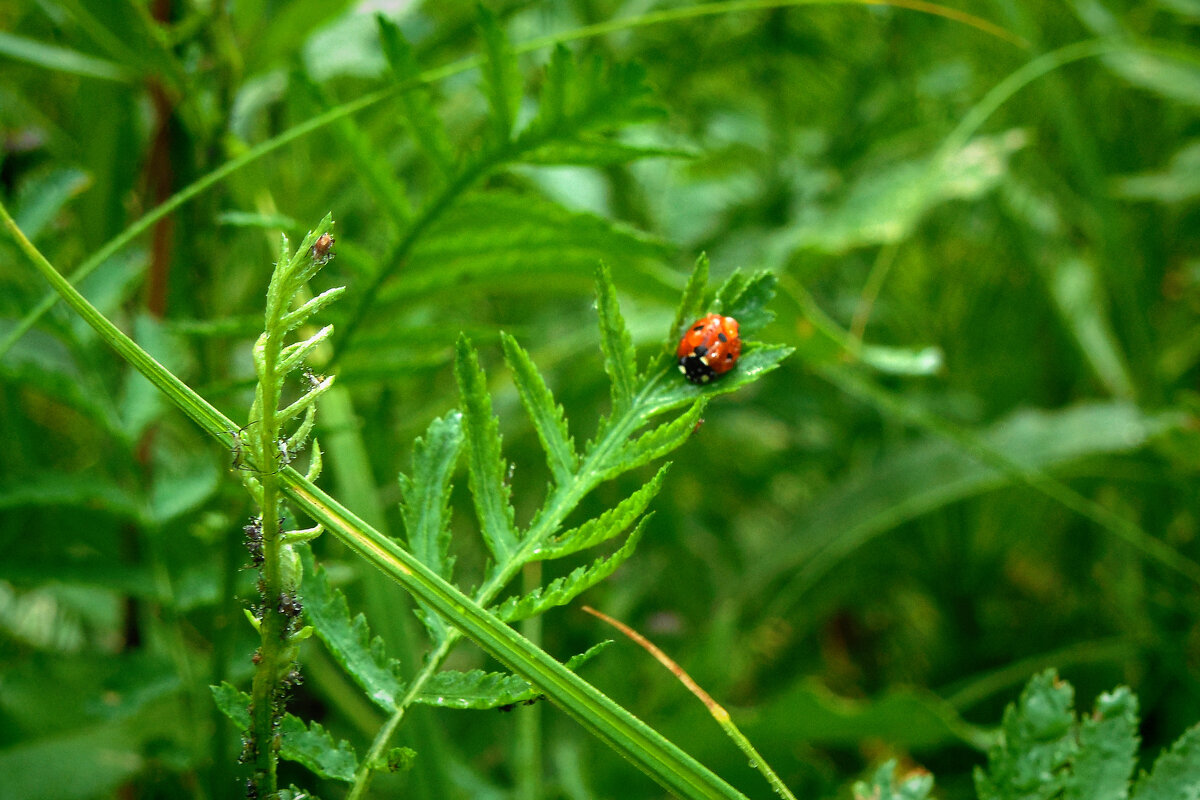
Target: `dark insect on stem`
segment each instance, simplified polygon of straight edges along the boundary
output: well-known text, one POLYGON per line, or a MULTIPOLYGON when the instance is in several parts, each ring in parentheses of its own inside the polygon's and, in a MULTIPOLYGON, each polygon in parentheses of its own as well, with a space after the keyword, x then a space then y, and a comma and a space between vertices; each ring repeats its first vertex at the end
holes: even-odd
POLYGON ((280 596, 278 604, 278 609, 280 613, 290 618, 296 618, 303 612, 303 606, 301 600, 294 592, 283 592, 280 596))
POLYGON ((233 445, 231 448, 231 468, 236 470, 251 471, 257 472, 258 470, 246 463, 245 459, 246 451, 246 444, 243 437, 246 431, 251 425, 256 424, 259 420, 252 420, 237 430, 233 430, 227 431, 233 439, 233 445))

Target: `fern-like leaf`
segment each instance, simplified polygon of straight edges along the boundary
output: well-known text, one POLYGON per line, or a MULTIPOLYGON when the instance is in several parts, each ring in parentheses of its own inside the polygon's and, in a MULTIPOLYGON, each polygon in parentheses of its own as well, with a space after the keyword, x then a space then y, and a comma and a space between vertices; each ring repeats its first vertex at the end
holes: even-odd
POLYGON ((601 473, 606 480, 660 458, 680 446, 693 432, 699 424, 707 400, 703 398, 694 402, 687 411, 669 422, 662 424, 623 446, 611 459, 608 468, 601 473))
POLYGON ((766 307, 774 296, 777 279, 771 272, 761 271, 747 277, 735 271, 717 293, 716 304, 722 314, 735 317, 739 322, 739 333, 744 338, 760 331, 773 320, 775 314, 766 307))
POLYGON ((652 479, 627 498, 611 509, 577 527, 563 533, 533 551, 533 558, 539 560, 556 559, 597 545, 618 535, 628 528, 645 510, 649 503, 657 494, 670 465, 663 465, 652 479))
POLYGON ((547 457, 547 463, 557 484, 562 485, 571 480, 578 466, 578 459, 568 429, 563 408, 555 402, 554 398, 541 375, 529 357, 512 336, 502 332, 501 340, 507 362, 513 373, 515 383, 521 402, 530 418, 547 457))
POLYGON ((345 595, 330 584, 324 570, 316 567, 310 548, 298 547, 303 567, 303 582, 304 612, 307 619, 335 659, 362 688, 368 697, 386 711, 393 712, 406 689, 399 676, 399 663, 386 655, 383 640, 379 637, 371 637, 370 630, 364 615, 360 614, 352 619, 345 595))
POLYGON ((484 58, 483 72, 485 93, 490 107, 490 129, 497 142, 507 142, 511 137, 522 92, 522 85, 515 55, 507 36, 492 13, 482 6, 478 6, 478 25, 483 40, 484 58))
POLYGON ((689 277, 665 340, 664 350, 669 359, 674 360, 678 340, 684 330, 684 325, 689 325, 703 314, 709 274, 709 261, 707 255, 702 253, 697 259, 689 277))
MULTIPOLYGON (((347 782, 353 782, 358 768, 358 758, 353 748, 346 740, 337 741, 318 723, 314 722, 308 725, 293 715, 285 714, 280 723, 280 757, 301 764, 320 777, 347 782)), ((239 730, 246 731, 250 726, 250 696, 226 682, 210 688, 217 706, 233 723, 239 730)))
MULTIPOLYGON (((414 555, 443 578, 450 579, 454 560, 450 553, 450 508, 451 479, 463 444, 462 415, 457 410, 431 423, 423 438, 414 443, 412 478, 400 473, 398 479, 403 497, 400 508, 409 546, 414 555)), ((436 642, 444 640, 448 629, 441 617, 424 607, 420 616, 436 642)))
MULTIPOLYGON (((443 123, 434 108, 428 87, 420 85, 404 90, 399 99, 406 119, 414 139, 444 177, 453 171, 454 154, 443 123)), ((403 84, 415 83, 419 78, 420 72, 413 49, 396 24, 380 13, 376 18, 379 29, 383 52, 395 77, 403 84)))
MULTIPOLYGON (((424 690, 414 698, 419 703, 454 709, 489 709, 507 706, 535 699, 539 694, 523 678, 507 673, 489 673, 482 670, 473 670, 465 673, 451 670, 436 673, 426 684, 424 690)), ((564 665, 574 672, 610 644, 612 640, 606 640, 569 659, 564 665)))
MULTIPOLYGON (((536 163, 604 163, 603 139, 588 134, 625 124, 660 117, 664 111, 652 101, 653 93, 646 81, 644 70, 637 64, 606 64, 598 56, 579 63, 561 45, 554 53, 548 65, 538 113, 518 138, 521 159, 536 163), (594 145, 597 149, 589 156, 586 151, 594 145)), ((636 158, 655 153, 638 152, 636 158)))
POLYGON ((604 356, 604 367, 609 376, 611 385, 612 407, 611 417, 616 418, 624 414, 631 406, 637 375, 636 358, 632 340, 620 311, 610 270, 602 263, 596 273, 596 288, 602 351, 604 356))
POLYGON ((505 482, 506 468, 501 453, 501 440, 484 374, 479 366, 476 352, 465 337, 460 337, 456 347, 455 373, 464 410, 470 488, 484 540, 498 563, 506 563, 517 545, 513 508, 510 501, 510 489, 505 482))
POLYGON ((652 515, 646 515, 639 523, 622 546, 610 556, 601 558, 589 565, 578 567, 567 576, 555 580, 548 585, 537 589, 527 595, 510 597, 494 610, 497 616, 508 622, 524 619, 541 614, 550 609, 568 603, 578 595, 611 575, 634 551, 646 524, 652 515))

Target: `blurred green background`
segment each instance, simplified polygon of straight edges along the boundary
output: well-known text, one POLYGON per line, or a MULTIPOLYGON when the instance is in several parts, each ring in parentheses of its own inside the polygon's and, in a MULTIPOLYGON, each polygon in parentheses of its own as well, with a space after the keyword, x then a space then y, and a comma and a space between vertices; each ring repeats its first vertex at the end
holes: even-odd
MULTIPOLYGON (((849 782, 889 755, 934 771, 943 798, 973 798, 969 774, 1003 708, 1035 670, 1057 665, 1088 709, 1097 693, 1125 682, 1141 697, 1146 758, 1200 719, 1197 377, 1200 373, 1200 3, 1193 0, 952 3, 998 28, 888 6, 829 5, 687 17, 579 39, 573 51, 643 64, 665 115, 612 133, 614 141, 663 148, 673 155, 600 168, 515 164, 490 175, 438 217, 376 303, 336 372, 351 392, 355 424, 324 432, 331 464, 323 484, 354 509, 377 502, 395 534, 396 471, 408 468, 413 438, 457 401, 449 364, 459 331, 471 334, 490 373, 521 522, 539 505, 546 479, 539 448, 504 371, 496 333, 507 329, 529 349, 567 410, 576 439, 590 437, 608 402, 591 305, 591 272, 601 257, 611 265, 636 343, 653 348, 696 256, 706 250, 718 280, 737 267, 778 272, 777 319, 762 338, 799 348, 782 368, 747 390, 715 402, 672 468, 637 556, 583 599, 647 633, 724 704, 798 797, 849 797, 849 782), (470 201, 489 192, 525 209, 525 227, 485 226, 470 201), (369 474, 339 472, 363 447, 369 474), (459 248, 462 230, 488 234, 459 248)), ((191 427, 63 308, 55 308, 0 361, 0 798, 234 797, 238 738, 212 706, 208 684, 249 678, 253 635, 241 612, 254 595, 239 536, 249 509, 222 449, 191 427)), ((396 20, 427 69, 479 53, 473 4, 421 2, 20 0, 0 6, 0 191, 23 230, 67 273, 150 208, 259 143, 389 83, 373 13, 396 20)), ((332 210, 339 254, 321 279, 362 290, 397 241, 396 204, 422 206, 436 175, 392 98, 307 134, 232 173, 108 259, 82 286, 89 298, 185 380, 237 420, 249 405, 251 346, 280 229, 296 237, 332 210)), ((545 703, 508 713, 414 711, 397 740, 420 754, 413 772, 373 784, 377 796, 501 798, 511 793, 513 728, 518 714, 544 714, 547 797, 661 797, 659 789, 545 703)), ((639 649, 620 641, 582 671, 585 677, 753 797, 768 790, 691 695, 639 649)), ((315 643, 292 710, 362 747, 383 721, 315 643)), ((516 44, 688 4, 566 0, 491 5, 516 44)), ((410 671, 421 655, 407 598, 325 541, 321 556, 410 671)), ((469 69, 433 83, 433 100, 458 150, 477 148, 487 107, 469 69)), ((9 334, 47 289, 7 240, 0 242, 0 334, 9 334)), ((562 659, 614 634, 571 606, 544 617, 544 648, 562 659)), ((462 474, 455 500, 459 583, 477 581, 482 561, 462 474)), ((530 114, 549 47, 521 56, 530 114)), ((584 503, 594 515, 638 485, 624 479, 584 503)), ((453 666, 487 665, 464 645, 453 666)))

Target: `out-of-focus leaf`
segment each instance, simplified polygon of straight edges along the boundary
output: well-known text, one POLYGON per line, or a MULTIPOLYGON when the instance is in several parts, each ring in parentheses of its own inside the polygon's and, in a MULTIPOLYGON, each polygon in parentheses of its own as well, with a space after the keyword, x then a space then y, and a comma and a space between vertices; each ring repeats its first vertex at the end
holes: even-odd
POLYGON ((470 490, 485 542, 499 565, 505 563, 517 547, 517 533, 511 501, 511 490, 506 481, 506 466, 501 453, 501 439, 485 377, 474 349, 465 337, 460 337, 456 349, 455 372, 464 413, 470 490))
POLYGON ((1123 176, 1116 179, 1115 190, 1118 196, 1133 200, 1145 200, 1171 204, 1187 202, 1200 196, 1200 141, 1192 141, 1181 148, 1173 155, 1170 162, 1164 170, 1123 176))
POLYGON ((1123 52, 1103 57, 1104 63, 1116 74, 1131 84, 1169 99, 1191 106, 1200 106, 1200 70, 1194 62, 1187 62, 1148 52, 1123 52))
POLYGON ((492 132, 496 140, 502 142, 507 141, 511 135, 522 93, 522 82, 515 55, 507 36, 500 26, 494 14, 481 5, 478 8, 478 24, 481 35, 484 55, 483 75, 485 93, 491 110, 490 119, 492 132))
POLYGON ((532 164, 549 165, 569 165, 597 167, 624 164, 647 158, 689 158, 695 155, 691 150, 633 145, 605 139, 580 138, 576 140, 549 144, 539 147, 522 157, 522 161, 532 164))
POLYGON ((900 242, 910 235, 928 210, 949 200, 978 198, 994 188, 1007 171, 1009 157, 1026 145, 1028 138, 1022 130, 1011 130, 1001 134, 974 139, 957 152, 935 161, 927 159, 903 163, 886 170, 873 170, 851 185, 843 199, 832 209, 802 218, 795 234, 786 240, 791 248, 811 248, 834 255, 860 247, 900 242))
MULTIPOLYGON (((522 159, 543 163, 550 153, 561 152, 562 145, 587 149, 600 140, 583 135, 589 132, 602 130, 631 122, 661 117, 663 110, 653 102, 653 93, 647 82, 644 68, 636 64, 607 64, 598 57, 577 61, 563 48, 559 47, 555 51, 547 68, 545 87, 537 115, 519 137, 520 142, 534 145, 521 154, 522 159)), ((609 150, 608 155, 616 155, 615 151, 609 150)))
MULTIPOLYGON (((56 168, 23 182, 14 203, 13 216, 18 226, 30 240, 36 241, 42 233, 67 203, 90 185, 90 177, 82 171, 71 168, 56 168)), ((0 37, 7 35, 0 32, 0 37)))
POLYGON ((947 702, 926 691, 902 688, 892 688, 868 700, 849 699, 835 695, 816 680, 806 678, 796 683, 739 724, 751 740, 853 746, 869 738, 877 738, 893 746, 908 749, 929 749, 964 740, 976 746, 988 741, 988 735, 963 721, 947 702))
POLYGON ((932 375, 939 373, 944 365, 944 354, 939 347, 927 347, 917 350, 907 348, 876 345, 864 345, 856 353, 860 360, 880 373, 911 376, 932 375))
MULTIPOLYGON (((449 175, 453 168, 454 153, 443 124, 434 107, 430 92, 425 86, 416 86, 402 92, 399 99, 412 134, 424 152, 441 173, 449 175)), ((384 53, 397 80, 403 83, 414 81, 419 77, 420 70, 411 46, 397 25, 381 14, 376 16, 384 53)))
POLYGON ((120 64, 66 48, 47 44, 9 33, 0 31, 0 55, 33 64, 43 68, 79 75, 85 77, 118 82, 130 82, 136 78, 136 74, 120 64))
POLYGON ((381 302, 417 296, 448 287, 458 292, 475 282, 514 279, 533 269, 560 279, 563 273, 593 275, 596 263, 605 258, 626 260, 664 257, 671 252, 668 244, 652 236, 592 214, 572 211, 535 195, 490 190, 467 195, 439 217, 413 249, 404 280, 382 293, 381 302))
POLYGON ((1108 318, 1106 298, 1102 294, 1095 266, 1081 258, 1068 258, 1055 264, 1049 277, 1051 294, 1062 317, 1098 377, 1112 395, 1124 399, 1130 399, 1134 393, 1133 382, 1127 368, 1126 362, 1108 318))
POLYGON ((217 217, 217 225, 226 225, 232 228, 265 228, 269 230, 295 231, 300 229, 300 223, 285 214, 260 214, 254 211, 222 211, 217 217))
POLYGON ((361 686, 367 697, 386 711, 393 711, 406 690, 399 676, 399 663, 386 655, 384 641, 379 637, 372 638, 365 616, 361 613, 352 619, 344 594, 330 584, 324 569, 318 568, 307 545, 298 549, 304 567, 302 596, 304 600, 304 614, 330 652, 356 682, 361 686))
MULTIPOLYGON (((748 585, 758 586, 782 574, 792 573, 795 592, 810 586, 836 564, 867 541, 909 519, 952 502, 1009 484, 1012 479, 948 442, 938 439, 918 442, 897 451, 870 468, 852 473, 844 482, 827 490, 818 503, 797 519, 792 534, 771 543, 770 557, 755 557, 748 585)), ((1181 415, 1170 413, 1147 414, 1129 403, 1087 403, 1058 411, 1019 411, 978 434, 982 445, 1029 470, 1046 472, 1086 456, 1133 451, 1151 439, 1185 423, 1181 415)))
POLYGON ((896 761, 891 759, 878 767, 870 782, 856 782, 853 788, 855 800, 926 800, 929 796, 934 784, 933 776, 921 770, 905 776, 897 783, 895 775, 896 761))
POLYGON ((40 475, 22 475, 18 484, 0 487, 0 508, 16 508, 26 506, 75 506, 83 508, 100 509, 108 513, 133 519, 140 519, 142 510, 140 497, 135 493, 103 477, 93 474, 69 474, 55 473, 40 475))
POLYGON ((142 770, 146 764, 137 739, 125 731, 121 725, 113 724, 68 732, 58 736, 29 740, 0 751, 0 796, 23 800, 85 800, 115 791, 119 785, 142 770))

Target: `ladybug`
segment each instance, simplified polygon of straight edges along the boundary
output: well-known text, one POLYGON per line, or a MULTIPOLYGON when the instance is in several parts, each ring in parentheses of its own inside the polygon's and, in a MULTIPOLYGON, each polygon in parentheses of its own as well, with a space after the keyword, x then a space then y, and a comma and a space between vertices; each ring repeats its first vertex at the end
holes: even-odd
POLYGON ((737 319, 713 313, 701 318, 692 324, 681 339, 677 351, 679 369, 690 382, 703 385, 732 369, 740 356, 741 346, 737 319))

